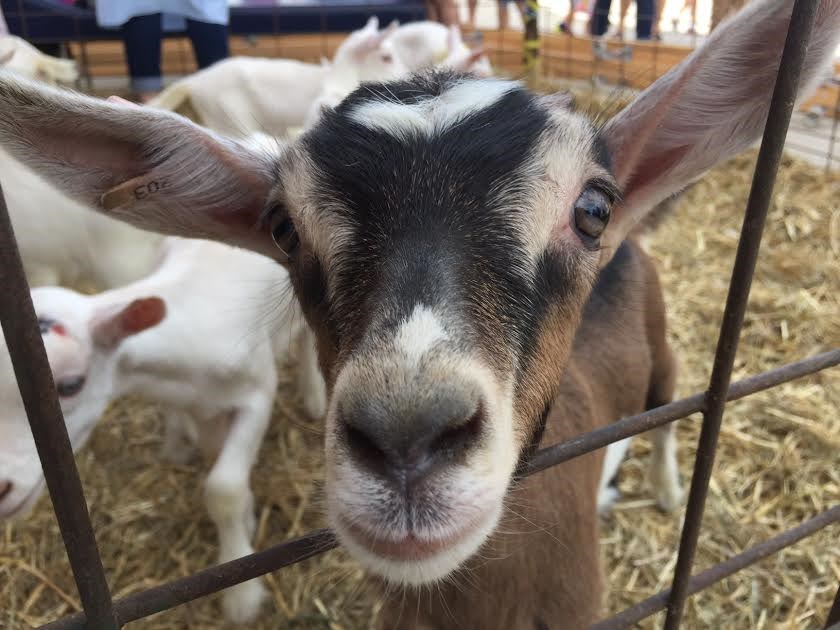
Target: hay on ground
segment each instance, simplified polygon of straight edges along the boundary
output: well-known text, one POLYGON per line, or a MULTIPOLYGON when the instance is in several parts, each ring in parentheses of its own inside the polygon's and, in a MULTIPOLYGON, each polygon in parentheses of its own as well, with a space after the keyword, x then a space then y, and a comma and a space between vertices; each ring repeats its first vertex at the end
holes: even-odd
MULTIPOLYGON (((840 372, 834 369, 735 403, 727 410, 696 565, 698 570, 725 559, 840 502, 840 372)), ((215 562, 215 532, 201 504, 204 462, 178 466, 160 462, 161 416, 158 408, 133 399, 114 404, 78 461, 111 588, 117 598, 192 572, 215 562)), ((739 378, 840 345, 840 177, 823 175, 801 161, 784 160, 758 266, 734 377, 739 378)), ((681 363, 678 396, 700 392, 706 385, 754 160, 754 152, 738 158, 715 171, 688 192, 676 212, 652 234, 651 249, 658 261, 668 305, 669 335, 681 363)), ((687 606, 685 627, 778 628, 818 628, 840 581, 840 533, 836 527, 808 539, 692 598, 687 606)), ((322 426, 304 416, 287 369, 276 402, 275 417, 252 478, 259 512, 256 548, 278 543, 324 524, 321 493, 322 426)), ((620 476, 623 498, 603 525, 602 546, 609 586, 608 607, 614 612, 668 586, 675 560, 681 514, 663 515, 653 506, 644 478, 650 443, 637 439, 620 476)), ((24 523, 0 525, 0 627, 12 630, 41 624, 80 608, 48 497, 24 523)), ((280 571, 267 578, 273 597, 255 628, 368 628, 378 609, 375 590, 356 565, 339 550, 280 571)), ((130 625, 134 628, 199 630, 222 627, 217 595, 130 625)), ((690 477, 700 421, 696 415, 680 423, 680 463, 684 482, 690 477)))

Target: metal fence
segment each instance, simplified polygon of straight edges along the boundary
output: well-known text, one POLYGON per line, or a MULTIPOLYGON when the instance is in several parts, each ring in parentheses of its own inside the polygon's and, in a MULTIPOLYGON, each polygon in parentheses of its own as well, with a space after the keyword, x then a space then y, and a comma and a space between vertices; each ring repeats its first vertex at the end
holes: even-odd
MULTIPOLYGON (((626 628, 661 610, 666 610, 665 629, 678 628, 686 598, 750 565, 840 520, 840 505, 697 574, 691 573, 726 403, 839 364, 840 347, 730 384, 731 376, 766 217, 791 116, 800 71, 819 0, 796 0, 752 183, 707 391, 616 422, 568 441, 538 450, 519 468, 518 475, 526 476, 699 411, 704 414, 672 587, 594 625, 597 629, 626 628)), ((40 627, 52 629, 87 628, 109 630, 332 550, 338 544, 330 530, 318 530, 291 541, 116 600, 111 597, 24 273, 3 197, 0 190, 0 284, 3 288, 0 310, 2 327, 84 611, 40 627)), ((826 628, 840 628, 840 587, 826 621, 826 628)))

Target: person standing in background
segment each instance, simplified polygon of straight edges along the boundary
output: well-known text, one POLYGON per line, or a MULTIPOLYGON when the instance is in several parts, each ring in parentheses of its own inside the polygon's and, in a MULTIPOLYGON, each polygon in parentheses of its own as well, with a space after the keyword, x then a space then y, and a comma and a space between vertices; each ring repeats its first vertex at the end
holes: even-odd
POLYGON ((204 68, 229 56, 228 28, 229 9, 227 0, 97 0, 96 5, 97 22, 102 28, 121 29, 131 80, 132 89, 138 101, 147 102, 162 89, 161 56, 161 43, 164 31, 186 31, 191 41, 199 68, 204 68))
MULTIPOLYGON (((655 16, 654 0, 637 0, 636 40, 650 40, 652 36, 652 28, 655 16)), ((590 31, 592 36, 597 37, 603 36, 607 32, 609 25, 609 16, 612 0, 596 0, 590 24, 590 31)), ((624 0, 622 14, 626 12, 626 7, 629 7, 629 0, 624 0)), ((623 29, 623 14, 620 23, 619 27, 623 29)))

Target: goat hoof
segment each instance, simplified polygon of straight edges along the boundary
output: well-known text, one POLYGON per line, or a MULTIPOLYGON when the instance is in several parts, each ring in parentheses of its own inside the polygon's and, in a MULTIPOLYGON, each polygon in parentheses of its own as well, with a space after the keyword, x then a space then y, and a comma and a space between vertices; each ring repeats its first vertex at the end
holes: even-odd
POLYGON ((597 510, 599 515, 605 515, 610 511, 621 495, 620 491, 615 486, 608 486, 598 493, 597 502, 597 510))
POLYGON ((268 591, 259 580, 252 580, 228 589, 224 592, 222 605, 226 618, 234 624, 243 624, 253 622, 259 614, 264 601, 268 598, 268 591))
POLYGON ((667 484, 663 487, 659 488, 656 493, 656 498, 657 504, 663 512, 670 513, 676 511, 682 505, 684 497, 684 492, 678 483, 667 484))

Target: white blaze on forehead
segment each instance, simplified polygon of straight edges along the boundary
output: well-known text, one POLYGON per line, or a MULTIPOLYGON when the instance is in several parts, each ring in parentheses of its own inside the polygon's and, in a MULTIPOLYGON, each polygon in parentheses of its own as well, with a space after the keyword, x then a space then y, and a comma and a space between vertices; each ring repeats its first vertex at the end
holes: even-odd
POLYGON ((594 148, 596 133, 590 121, 582 115, 562 107, 556 107, 550 110, 552 123, 543 134, 537 149, 542 172, 539 184, 534 187, 531 202, 532 211, 526 214, 522 228, 530 264, 533 268, 547 248, 559 245, 558 239, 577 239, 570 229, 571 213, 576 200, 588 180, 598 178, 610 180, 613 176, 594 160, 594 148))
POLYGON ((496 80, 465 80, 454 85, 439 96, 429 98, 410 104, 379 100, 360 104, 350 112, 349 116, 351 120, 371 129, 381 130, 394 136, 401 137, 416 134, 429 136, 442 131, 468 116, 490 107, 511 91, 521 88, 520 82, 496 80))
POLYGON ((413 362, 419 361, 423 354, 429 350, 436 344, 447 339, 447 335, 439 319, 430 308, 422 305, 416 305, 410 317, 403 321, 396 334, 395 346, 407 356, 413 362))

